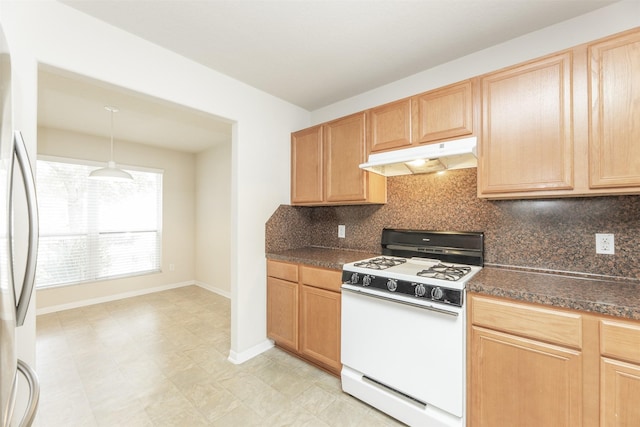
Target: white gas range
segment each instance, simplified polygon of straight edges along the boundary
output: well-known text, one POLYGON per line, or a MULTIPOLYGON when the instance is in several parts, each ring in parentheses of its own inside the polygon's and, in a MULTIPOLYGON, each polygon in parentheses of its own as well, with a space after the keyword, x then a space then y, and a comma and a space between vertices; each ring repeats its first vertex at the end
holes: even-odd
POLYGON ((484 245, 482 232, 442 232, 384 229, 382 236, 382 256, 345 264, 343 268, 342 303, 342 331, 341 348, 343 368, 341 376, 343 390, 409 425, 424 426, 463 426, 465 422, 466 322, 465 307, 465 283, 482 268, 484 245))

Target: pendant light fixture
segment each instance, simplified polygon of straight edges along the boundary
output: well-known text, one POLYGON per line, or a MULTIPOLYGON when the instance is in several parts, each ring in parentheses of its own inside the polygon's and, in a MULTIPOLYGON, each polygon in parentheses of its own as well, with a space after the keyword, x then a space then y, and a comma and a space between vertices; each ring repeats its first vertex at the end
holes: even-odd
POLYGON ((116 167, 116 165, 113 159, 113 115, 119 111, 117 107, 111 106, 105 106, 104 108, 111 113, 111 128, 110 151, 110 158, 107 167, 94 170, 90 173, 89 178, 96 179, 118 181, 125 181, 133 179, 131 175, 125 171, 116 167))

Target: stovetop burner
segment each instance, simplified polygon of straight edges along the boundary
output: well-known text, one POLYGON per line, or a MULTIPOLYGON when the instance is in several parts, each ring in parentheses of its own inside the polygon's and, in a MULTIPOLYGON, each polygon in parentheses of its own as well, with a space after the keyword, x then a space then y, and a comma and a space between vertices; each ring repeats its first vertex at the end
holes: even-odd
POLYGON ((377 270, 382 270, 402 264, 408 261, 404 258, 378 257, 371 259, 362 261, 354 263, 354 266, 359 267, 367 268, 377 270))
POLYGON ((381 244, 382 254, 372 258, 344 264, 342 277, 343 289, 366 293, 379 297, 401 300, 410 304, 443 304, 459 307, 463 306, 466 282, 483 268, 484 238, 482 232, 448 232, 383 229, 381 244))
POLYGON ((442 263, 438 264, 430 267, 430 268, 417 272, 417 276, 431 278, 453 281, 457 281, 467 274, 471 272, 471 268, 466 266, 447 265, 442 263))

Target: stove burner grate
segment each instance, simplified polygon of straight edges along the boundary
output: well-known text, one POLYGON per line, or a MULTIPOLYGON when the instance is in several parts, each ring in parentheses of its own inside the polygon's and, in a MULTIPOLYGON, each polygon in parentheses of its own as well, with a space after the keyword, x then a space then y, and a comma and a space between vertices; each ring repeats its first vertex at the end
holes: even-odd
POLYGON ((471 268, 466 266, 460 266, 448 265, 440 263, 427 269, 421 271, 416 274, 421 277, 440 279, 452 281, 456 281, 463 277, 471 271, 471 268))
POLYGON ((405 263, 408 260, 401 258, 378 257, 372 259, 359 262, 353 264, 354 266, 368 268, 378 270, 382 270, 398 265, 405 263))

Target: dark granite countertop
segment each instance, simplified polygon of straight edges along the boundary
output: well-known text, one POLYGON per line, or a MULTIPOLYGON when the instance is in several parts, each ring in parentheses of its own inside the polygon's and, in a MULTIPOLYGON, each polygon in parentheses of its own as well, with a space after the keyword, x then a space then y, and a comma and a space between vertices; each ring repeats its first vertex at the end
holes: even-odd
MULTIPOLYGON (((521 301, 577 310, 630 319, 640 320, 640 281, 584 275, 576 275, 509 267, 484 265, 486 266, 467 283, 467 290, 481 294, 508 298, 521 301)), ((341 271, 343 264, 376 256, 380 254, 361 251, 319 247, 306 247, 266 253, 267 259, 299 263, 341 271)))
POLYGON ((305 247, 303 248, 291 249, 283 251, 273 252, 266 252, 267 259, 292 262, 310 265, 325 268, 338 270, 342 269, 343 264, 373 257, 378 256, 379 254, 361 251, 351 250, 316 247, 305 247))
POLYGON ((619 280, 615 278, 606 278, 560 274, 523 270, 514 268, 486 266, 467 283, 467 291, 483 294, 548 305, 556 307, 579 310, 631 319, 640 320, 640 281, 630 280, 619 280))

